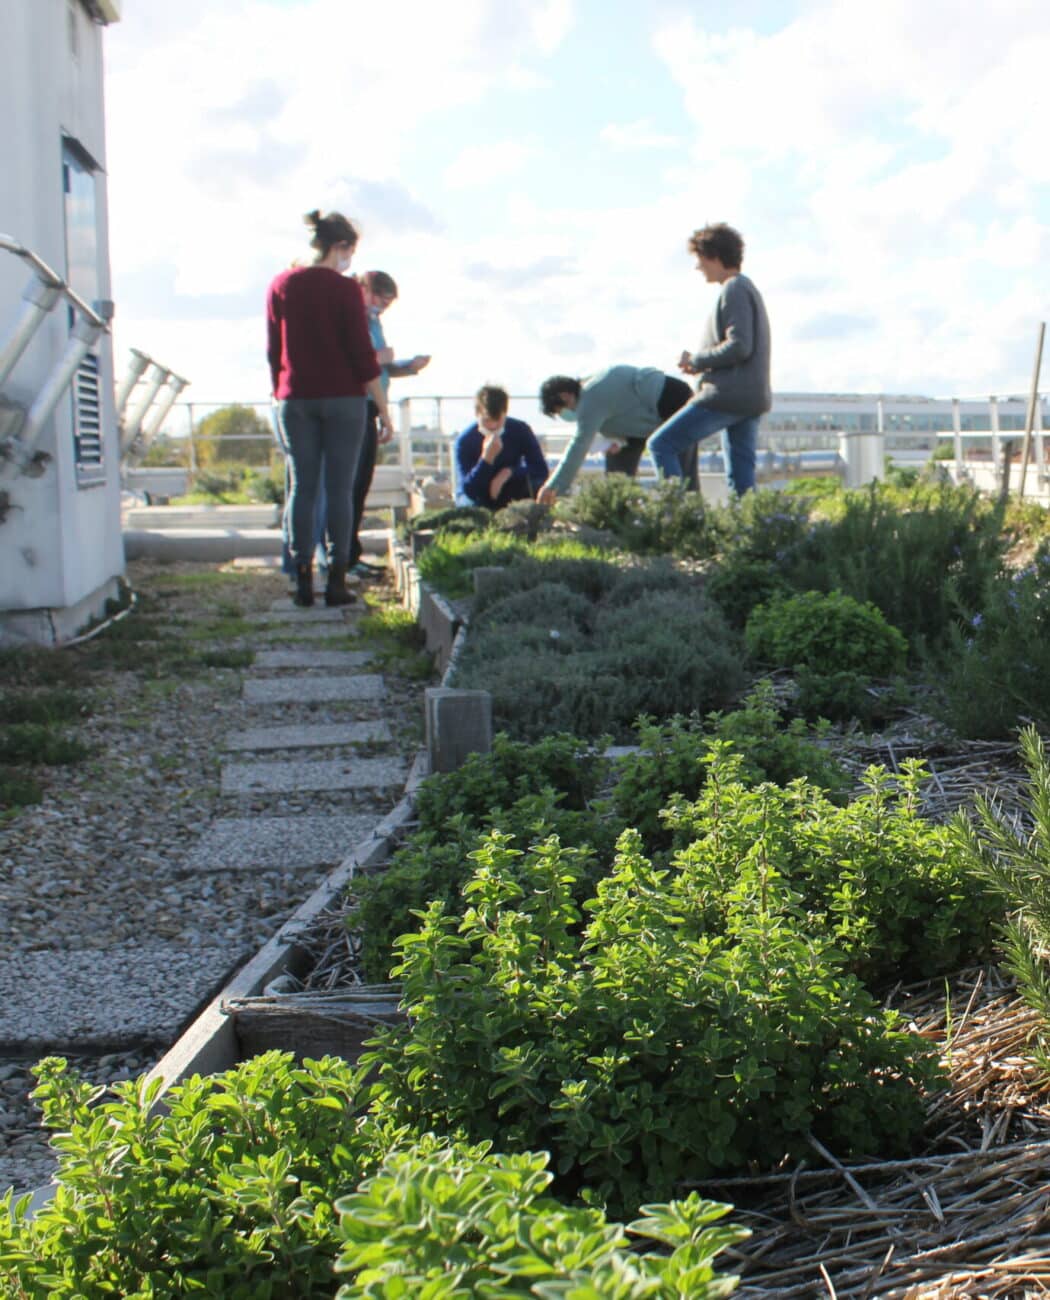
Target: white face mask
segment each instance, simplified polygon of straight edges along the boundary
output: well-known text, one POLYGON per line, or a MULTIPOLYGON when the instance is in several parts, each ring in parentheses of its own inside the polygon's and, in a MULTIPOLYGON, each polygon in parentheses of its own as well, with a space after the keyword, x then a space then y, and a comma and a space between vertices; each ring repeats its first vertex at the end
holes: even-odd
POLYGON ((577 419, 577 414, 575 410, 570 409, 567 407, 562 407, 557 414, 559 418, 566 421, 575 423, 577 419))
POLYGON ((505 427, 505 422, 500 424, 498 428, 492 431, 479 423, 479 427, 484 436, 491 437, 502 437, 505 427))
POLYGON ((341 274, 345 273, 351 265, 353 254, 352 250, 338 255, 336 266, 337 271, 341 274))

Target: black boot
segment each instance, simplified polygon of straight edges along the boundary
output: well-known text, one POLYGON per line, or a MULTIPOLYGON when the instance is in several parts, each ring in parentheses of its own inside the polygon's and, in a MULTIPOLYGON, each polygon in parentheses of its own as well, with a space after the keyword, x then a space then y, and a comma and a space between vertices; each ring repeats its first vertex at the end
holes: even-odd
POLYGON ((325 592, 325 605, 330 606, 345 606, 355 603, 356 597, 346 587, 347 565, 331 564, 329 570, 328 579, 325 592))
POLYGON ((311 565, 297 565, 296 572, 296 591, 292 602, 299 607, 312 607, 314 603, 313 570, 311 565))

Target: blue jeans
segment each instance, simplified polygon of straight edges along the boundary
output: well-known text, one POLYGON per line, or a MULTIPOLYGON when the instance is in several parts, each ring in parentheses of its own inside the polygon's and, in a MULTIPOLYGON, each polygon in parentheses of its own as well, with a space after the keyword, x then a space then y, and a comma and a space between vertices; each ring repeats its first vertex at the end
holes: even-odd
POLYGON ((363 397, 288 399, 279 404, 279 419, 289 450, 290 489, 288 498, 291 538, 291 555, 296 565, 306 566, 312 563, 316 540, 318 494, 322 478, 327 502, 327 556, 329 564, 347 565, 353 521, 351 489, 364 434, 365 401, 363 397))
POLYGON ((667 478, 683 476, 680 456, 694 444, 722 430, 723 455, 730 490, 739 496, 754 488, 759 417, 740 417, 734 413, 725 412, 691 401, 656 430, 649 439, 648 449, 661 476, 667 478))
MULTIPOLYGON (((270 419, 278 446, 285 454, 285 507, 281 512, 281 572, 295 578, 295 559, 291 552, 291 451, 286 434, 281 425, 281 413, 276 406, 270 408, 270 419)), ((327 501, 325 497, 325 474, 323 468, 317 482, 317 503, 313 510, 313 558, 318 567, 324 568, 327 560, 325 553, 325 527, 327 523, 327 501)))

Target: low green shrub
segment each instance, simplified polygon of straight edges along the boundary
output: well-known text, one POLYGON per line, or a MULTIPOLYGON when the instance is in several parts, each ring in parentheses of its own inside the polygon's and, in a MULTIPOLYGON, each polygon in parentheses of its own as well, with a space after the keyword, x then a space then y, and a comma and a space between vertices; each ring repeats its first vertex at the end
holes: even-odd
POLYGON ((361 937, 363 965, 369 980, 386 981, 397 937, 417 928, 417 912, 439 898, 451 913, 461 911, 460 890, 472 870, 471 856, 488 830, 497 825, 524 848, 538 837, 556 833, 573 845, 591 846, 595 853, 593 875, 597 876, 599 862, 609 862, 618 830, 593 802, 609 768, 601 750, 568 735, 550 735, 537 745, 525 745, 498 733, 489 754, 471 754, 457 771, 427 777, 418 789, 416 809, 419 827, 381 873, 354 881, 355 904, 347 925, 361 937))
POLYGON ((999 576, 988 583, 981 611, 953 630, 945 651, 932 664, 932 683, 936 691, 934 707, 960 735, 976 738, 1004 738, 1014 733, 1019 717, 1029 718, 1044 726, 1050 723, 1050 550, 1043 547, 1027 567, 1012 574, 999 576))
POLYGON ((627 1228, 640 1239, 632 1250, 621 1226, 607 1221, 602 1211, 564 1206, 550 1196, 546 1154, 504 1155, 396 1127, 381 1113, 369 1110, 373 1097, 360 1072, 333 1058, 295 1065, 290 1055, 271 1052, 211 1078, 195 1077, 169 1092, 164 1113, 150 1113, 157 1085, 117 1084, 109 1102, 54 1057, 35 1067, 41 1083, 35 1093, 59 1153, 60 1181, 54 1198, 29 1218, 29 1198, 0 1197, 0 1290, 27 1300, 198 1295, 240 1300, 286 1297, 537 1294, 540 1278, 548 1295, 590 1286, 592 1294, 658 1297, 696 1296, 711 1300, 731 1293, 736 1279, 715 1276, 712 1265, 718 1253, 748 1233, 718 1222, 730 1207, 691 1196, 681 1202, 645 1207, 646 1217, 627 1228), (638 1255, 642 1243, 670 1248, 638 1255))
POLYGON ((748 650, 761 662, 777 667, 792 668, 801 665, 819 672, 848 672, 888 676, 903 669, 908 645, 903 635, 889 624, 874 605, 862 603, 836 590, 826 595, 815 590, 792 596, 779 596, 753 610, 744 629, 748 650))
POLYGON ((605 745, 566 734, 547 734, 540 743, 531 745, 516 741, 503 734, 496 734, 489 754, 471 754, 457 771, 425 778, 417 792, 416 810, 420 831, 439 832, 453 817, 464 816, 472 826, 480 827, 494 810, 508 807, 524 796, 539 794, 549 787, 557 791, 564 808, 584 811, 600 789, 609 767, 603 756, 605 745))
POLYGON ((716 542, 709 523, 709 512, 701 493, 687 491, 681 481, 662 481, 651 487, 643 486, 636 480, 620 474, 586 478, 575 495, 559 507, 559 513, 584 526, 609 532, 624 550, 643 555, 673 555, 684 558, 703 559, 714 554, 716 542))
POLYGON ((1025 792, 1025 823, 1033 827, 1032 833, 1019 835, 1016 827, 1005 823, 994 801, 978 795, 972 812, 960 810, 951 826, 955 845, 968 869, 997 895, 1008 915, 999 935, 1004 968, 1015 981, 1021 996, 1038 1017, 1038 1025, 1026 1042, 1026 1049, 1041 1071, 1045 1083, 1050 1083, 1050 765, 1043 740, 1033 725, 1022 729, 1020 743, 1027 778, 1025 792))
POLYGON ((225 1074, 193 1078, 171 1091, 167 1113, 150 1115, 151 1095, 142 1082, 114 1085, 115 1101, 99 1102, 100 1091, 70 1073, 64 1061, 52 1057, 35 1067, 41 1082, 35 1094, 60 1157, 60 1184, 53 1199, 28 1220, 23 1202, 10 1218, 10 1197, 0 1204, 0 1278, 4 1294, 37 1297, 212 1295, 249 1300, 266 1295, 332 1296, 337 1285, 333 1267, 341 1246, 333 1200, 378 1169, 394 1138, 380 1123, 365 1121, 368 1097, 360 1072, 333 1058, 295 1066, 290 1057, 268 1052, 225 1074))
POLYGON ((784 578, 794 590, 840 591, 861 602, 871 602, 906 637, 913 651, 942 644, 962 613, 967 618, 980 610, 987 583, 1002 570, 1003 556, 1011 538, 1003 530, 1003 506, 990 502, 974 489, 963 486, 921 484, 906 492, 872 483, 868 490, 844 493, 838 518, 817 522, 783 560, 784 578))
MULTIPOLYGON (((447 597, 454 598, 471 595, 473 590, 472 572, 474 568, 497 565, 508 566, 525 563, 535 566, 561 566, 560 562, 589 562, 592 567, 610 568, 601 550, 570 538, 546 537, 531 543, 527 539, 512 532, 492 529, 483 534, 471 533, 466 536, 443 531, 418 557, 417 566, 422 577, 447 597)), ((551 567, 545 581, 567 581, 561 572, 551 567)))
POLYGON ((743 761, 718 741, 705 761, 711 770, 695 801, 674 801, 664 816, 673 833, 675 884, 687 881, 687 919, 700 932, 730 932, 744 863, 760 860, 785 888, 796 893, 810 926, 833 942, 851 970, 872 985, 944 974, 986 957, 1002 907, 967 871, 946 827, 928 823, 920 814, 919 791, 926 772, 921 762, 906 759, 901 777, 894 779, 877 766, 865 773, 866 793, 840 807, 823 792, 801 779, 784 788, 769 784, 751 788, 743 780, 743 761))
POLYGON ((465 653, 457 669, 456 684, 491 691, 496 724, 520 739, 539 738, 553 729, 591 737, 608 733, 619 739, 629 738, 634 721, 641 713, 663 718, 680 711, 706 711, 726 705, 745 686, 746 674, 739 641, 712 603, 704 599, 696 580, 664 564, 626 568, 588 559, 547 562, 526 560, 508 570, 505 583, 478 597, 465 653))
POLYGON ((706 780, 712 748, 719 740, 741 758, 740 776, 748 785, 770 780, 782 785, 801 777, 835 795, 845 792, 850 783, 847 773, 819 742, 825 728, 809 729, 801 719, 785 721, 776 704, 771 683, 763 679, 735 710, 710 714, 706 717, 677 715, 659 724, 644 718, 638 724, 639 751, 618 760, 617 781, 611 795, 612 806, 624 824, 638 829, 649 852, 670 844, 670 834, 660 814, 673 794, 695 799, 706 780))
POLYGON ((551 838, 519 858, 496 831, 476 857, 463 918, 449 917, 440 902, 427 907, 420 931, 399 940, 407 1025, 383 1032, 363 1062, 378 1069, 383 1105, 407 1125, 462 1130, 473 1140, 498 1140, 504 1150, 548 1149, 565 1191, 589 1190, 619 1212, 692 1179, 769 1166, 804 1149, 812 1131, 844 1156, 905 1150, 924 1122, 920 1089, 938 1074, 928 1044, 899 1030, 895 1016, 881 1012, 854 976, 843 972, 830 941, 803 933, 804 915, 758 853, 740 859, 722 934, 702 934, 682 920, 689 859, 683 855, 679 883, 645 859, 636 831, 622 837, 614 868, 581 911, 574 898, 580 855, 551 838))
POLYGON ((618 1224, 609 1224, 600 1210, 565 1207, 546 1193, 552 1178, 547 1154, 489 1155, 489 1143, 473 1148, 435 1150, 428 1147, 395 1153, 355 1193, 336 1202, 344 1246, 336 1269, 353 1280, 336 1294, 344 1298, 371 1296, 497 1297, 513 1295, 668 1300, 718 1300, 733 1293, 737 1278, 716 1276, 712 1262, 721 1251, 749 1236, 749 1230, 714 1224, 731 1208, 691 1195, 683 1201, 643 1207, 646 1217, 627 1226, 637 1238, 632 1243, 618 1224), (660 1245, 663 1249, 641 1253, 642 1244, 660 1245))
POLYGON ((579 848, 578 902, 589 896, 612 860, 617 837, 624 824, 601 808, 575 810, 563 808, 560 796, 549 787, 535 794, 525 795, 505 807, 497 808, 474 824, 463 814, 453 817, 439 831, 419 832, 397 851, 382 873, 362 879, 355 889, 356 901, 347 926, 361 937, 361 961, 366 977, 373 982, 386 982, 395 957, 396 940, 418 929, 420 912, 431 902, 440 901, 449 915, 461 915, 464 909, 462 890, 473 871, 476 857, 491 830, 498 827, 513 850, 522 855, 529 845, 554 834, 564 846, 579 848))
POLYGON ((462 535, 485 532, 492 524, 493 512, 479 507, 448 506, 424 511, 398 526, 398 534, 403 540, 420 531, 443 531, 462 535))
POLYGON ((897 710, 907 704, 912 697, 906 679, 898 678, 887 688, 874 689, 869 675, 852 670, 833 670, 809 668, 803 665, 794 672, 797 691, 792 707, 804 718, 814 720, 825 719, 875 728, 887 723, 897 710))

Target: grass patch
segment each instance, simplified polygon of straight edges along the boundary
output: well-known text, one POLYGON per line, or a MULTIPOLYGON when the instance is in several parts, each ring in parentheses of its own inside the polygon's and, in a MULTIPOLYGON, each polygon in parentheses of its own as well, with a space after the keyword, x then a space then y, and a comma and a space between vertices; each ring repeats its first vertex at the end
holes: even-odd
POLYGON ((19 723, 0 730, 0 765, 25 763, 49 766, 69 765, 80 761, 92 752, 90 747, 78 740, 57 734, 47 725, 35 723, 19 723))
POLYGON ((91 710, 87 698, 80 692, 60 688, 41 690, 31 694, 0 694, 0 724, 34 724, 47 725, 79 719, 90 715, 91 710))
POLYGON ((53 687, 75 684, 79 674, 80 662, 71 653, 56 649, 20 648, 0 648, 0 679, 10 686, 23 686, 27 687, 44 686, 53 687))
POLYGON ((426 681, 434 675, 434 663, 425 649, 425 636, 411 612, 395 604, 372 605, 371 611, 360 619, 357 625, 358 643, 363 642, 374 656, 378 667, 412 681, 426 681))
POLYGON ((173 593, 184 591, 222 591, 235 588, 239 590, 245 586, 246 579, 244 573, 223 571, 216 569, 175 573, 165 576, 165 589, 173 593))
POLYGON ((181 633, 182 639, 190 641, 231 640, 257 634, 262 630, 259 624, 251 621, 238 613, 236 616, 227 616, 210 619, 186 628, 181 633))
POLYGON ((241 669, 249 667, 253 662, 256 654, 252 649, 219 648, 200 652, 195 657, 196 662, 205 667, 225 669, 241 669))
POLYGON ((36 779, 18 772, 0 769, 0 810, 11 813, 22 807, 40 803, 43 798, 43 788, 36 779))

